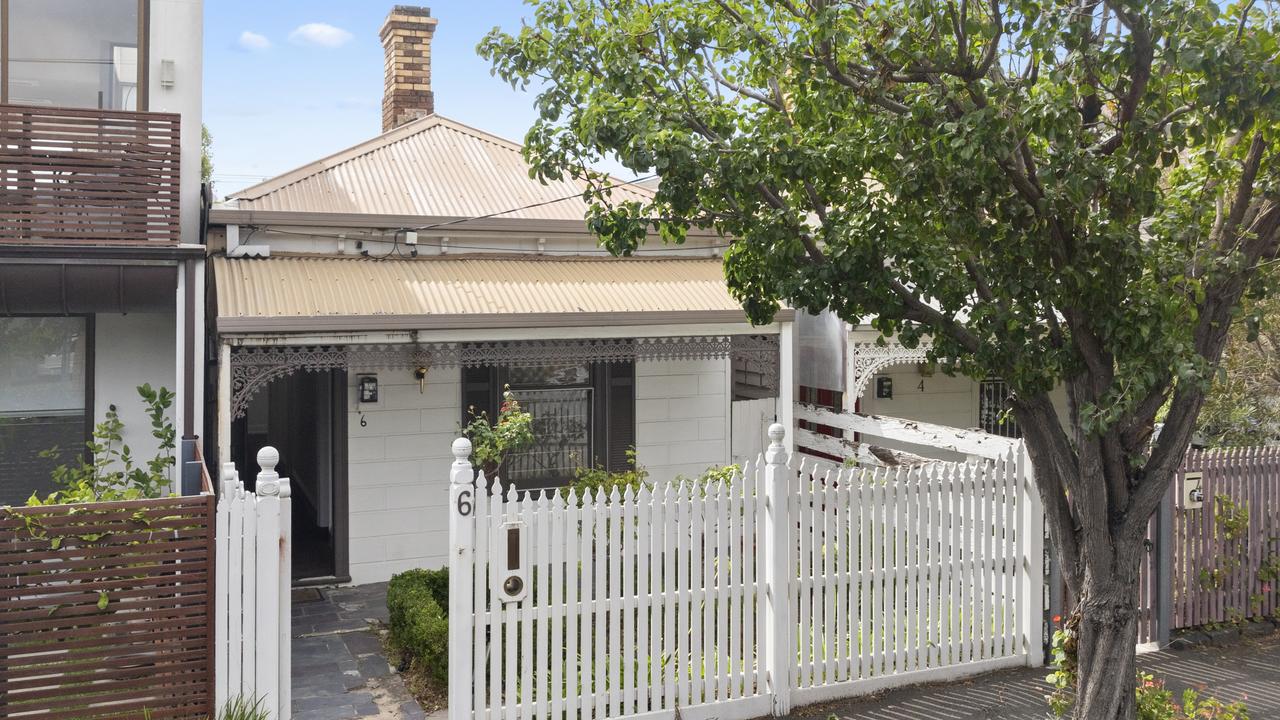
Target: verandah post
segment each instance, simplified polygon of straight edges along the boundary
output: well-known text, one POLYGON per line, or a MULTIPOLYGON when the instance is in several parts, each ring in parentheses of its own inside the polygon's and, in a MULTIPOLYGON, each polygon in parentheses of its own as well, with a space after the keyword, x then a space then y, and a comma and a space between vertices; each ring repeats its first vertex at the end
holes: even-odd
POLYGON ((765 669, 775 717, 790 713, 791 669, 797 658, 791 635, 792 620, 791 583, 793 572, 791 565, 791 521, 788 515, 788 453, 783 442, 786 432, 783 425, 774 422, 768 429, 770 444, 765 454, 765 521, 763 527, 763 541, 765 557, 764 605, 766 635, 761 637, 760 662, 765 669))
POLYGON ((449 505, 450 509, 449 580, 449 654, 448 711, 450 720, 471 720, 472 706, 471 678, 473 662, 473 624, 475 620, 473 581, 475 534, 475 473, 469 458, 472 451, 471 442, 465 438, 457 438, 452 445, 453 462, 451 467, 449 505))
POLYGON ((1044 592, 1045 522, 1042 502, 1034 480, 1034 471, 1024 443, 1020 443, 1016 451, 1015 463, 1006 464, 1007 468, 1016 467, 1020 489, 1021 511, 1023 515, 1021 526, 1025 532, 1024 536, 1017 538, 1022 557, 1020 564, 1023 570, 1019 596, 1022 616, 1023 638, 1028 667, 1038 667, 1044 665, 1045 651, 1042 634, 1046 625, 1044 592))

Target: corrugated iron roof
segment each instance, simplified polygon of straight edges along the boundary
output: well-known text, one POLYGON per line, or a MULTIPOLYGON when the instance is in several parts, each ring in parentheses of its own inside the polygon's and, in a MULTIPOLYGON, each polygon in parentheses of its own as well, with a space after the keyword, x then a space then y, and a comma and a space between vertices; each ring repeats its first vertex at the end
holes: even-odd
MULTIPOLYGON (((231 195, 241 209, 271 211, 354 213, 389 215, 475 217, 499 214, 504 218, 582 220, 588 206, 580 198, 584 186, 570 178, 544 183, 531 177, 518 144, 434 114, 406 124, 366 142, 231 195)), ((615 200, 643 200, 652 197, 652 190, 627 184, 612 191, 615 200)))
POLYGON ((474 255, 409 259, 384 259, 289 256, 254 259, 213 258, 220 329, 226 332, 258 330, 268 331, 408 329, 483 327, 573 326, 587 324, 683 324, 703 322, 747 322, 740 304, 728 293, 719 259, 569 258, 474 255))

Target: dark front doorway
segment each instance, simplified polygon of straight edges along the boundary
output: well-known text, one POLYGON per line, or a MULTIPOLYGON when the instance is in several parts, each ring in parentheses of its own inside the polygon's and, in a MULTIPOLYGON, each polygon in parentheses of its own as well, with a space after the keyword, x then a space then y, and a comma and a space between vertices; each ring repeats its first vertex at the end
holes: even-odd
MULTIPOLYGON (((300 372, 275 380, 253 398, 244 417, 235 421, 232 430, 232 454, 238 468, 257 470, 256 453, 262 446, 271 445, 280 452, 279 474, 290 479, 292 495, 293 579, 296 583, 348 581, 349 577, 347 553, 347 374, 343 369, 313 372, 300 372)), ((242 471, 248 487, 253 473, 242 471)))

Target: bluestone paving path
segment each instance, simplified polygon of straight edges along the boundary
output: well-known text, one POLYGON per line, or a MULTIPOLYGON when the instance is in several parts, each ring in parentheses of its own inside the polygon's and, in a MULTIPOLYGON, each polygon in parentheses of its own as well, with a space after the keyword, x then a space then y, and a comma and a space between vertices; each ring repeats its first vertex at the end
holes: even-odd
POLYGON ((353 587, 319 589, 322 600, 293 603, 292 678, 293 719, 301 720, 345 720, 353 718, 367 718, 379 720, 423 720, 427 717, 385 658, 374 624, 386 621, 385 583, 353 587))
MULTIPOLYGON (((796 708, 789 717, 798 720, 834 716, 840 720, 1043 720, 1049 716, 1044 699, 1049 689, 1044 680, 1048 670, 1041 668, 1025 668, 992 673, 944 685, 930 685, 896 689, 871 698, 861 698, 796 708)), ((1199 647, 1191 650, 1154 652, 1139 656, 1139 667, 1164 680, 1178 698, 1186 687, 1205 688, 1206 693, 1225 701, 1245 701, 1252 720, 1280 720, 1280 633, 1258 639, 1243 638, 1225 647, 1199 647)))

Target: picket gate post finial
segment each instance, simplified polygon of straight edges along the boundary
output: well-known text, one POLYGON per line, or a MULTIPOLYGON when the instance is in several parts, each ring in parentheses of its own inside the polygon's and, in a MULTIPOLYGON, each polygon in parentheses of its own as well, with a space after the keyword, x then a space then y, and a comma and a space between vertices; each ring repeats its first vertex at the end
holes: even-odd
POLYGON ((257 475, 257 480, 255 486, 255 493, 260 496, 275 496, 280 494, 280 479, 276 469, 280 459, 279 451, 271 446, 265 446, 258 451, 256 458, 261 470, 257 475))
POLYGON ((476 473, 469 459, 472 452, 472 445, 469 439, 461 436, 453 441, 451 451, 454 458, 450 471, 449 502, 450 521, 449 570, 449 667, 454 669, 448 691, 448 720, 471 720, 473 699, 471 682, 464 682, 473 666, 473 627, 475 616, 473 579, 475 539, 476 473))
POLYGON ((789 557, 791 521, 788 517, 788 453, 784 443, 786 428, 775 422, 768 429, 770 444, 765 454, 765 516, 764 528, 765 576, 765 624, 768 636, 762 639, 762 664, 765 668, 775 717, 790 713, 791 668, 794 662, 793 644, 791 640, 791 592, 790 581, 792 570, 788 563, 789 557))

